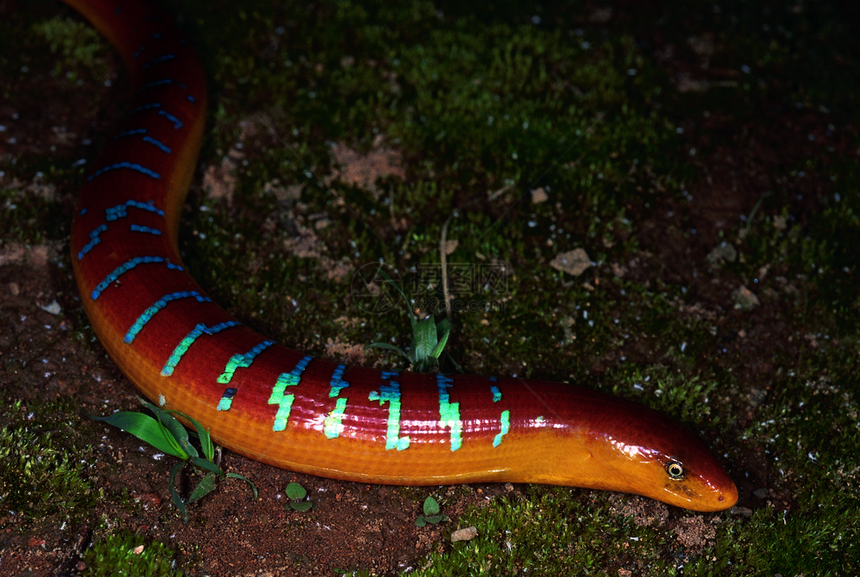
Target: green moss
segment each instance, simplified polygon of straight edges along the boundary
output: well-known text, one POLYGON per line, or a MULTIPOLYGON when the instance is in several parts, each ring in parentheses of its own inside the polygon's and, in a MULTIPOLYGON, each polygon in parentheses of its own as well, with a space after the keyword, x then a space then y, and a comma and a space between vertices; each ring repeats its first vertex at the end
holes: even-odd
MULTIPOLYGON (((1 83, 0 92, 15 86, 17 102, 38 102, 46 99, 46 91, 58 99, 66 95, 62 91, 86 84, 107 83, 110 78, 110 63, 108 43, 86 22, 54 18, 40 21, 15 20, 15 46, 4 46, 13 35, 1 35, 0 50, 5 54, 15 53, 17 58, 0 58, 0 77, 15 78, 15 82, 1 83), (17 64, 18 70, 10 70, 9 64, 17 64), (40 78, 40 74, 51 78, 40 78)), ((12 240, 34 244, 68 238, 70 218, 56 193, 66 182, 79 180, 83 169, 67 159, 58 159, 52 154, 33 154, 33 146, 37 151, 48 140, 46 136, 27 135, 26 140, 15 138, 12 148, 17 154, 0 154, 0 230, 4 230, 3 241, 12 240)), ((51 153, 56 151, 58 142, 62 142, 62 132, 54 136, 51 153)), ((10 128, 14 129, 19 112, 15 109, 10 128)), ((6 125, 0 132, 6 138, 6 125)), ((24 16, 34 16, 28 11, 23 11, 24 16)), ((58 122, 57 128, 67 128, 58 122)), ((45 116, 52 117, 53 113, 47 112, 45 116)))
POLYGON ((529 491, 528 498, 500 498, 483 507, 473 509, 458 519, 458 527, 476 526, 479 536, 471 541, 455 543, 446 555, 431 554, 428 566, 416 574, 424 576, 449 575, 514 575, 523 574, 552 576, 570 573, 573 568, 578 575, 598 575, 613 574, 619 571, 648 567, 649 574, 672 574, 673 565, 667 561, 676 546, 671 535, 663 534, 655 527, 648 525, 637 526, 631 519, 609 512, 610 499, 604 494, 590 500, 570 497, 570 490, 540 488, 529 491))
MULTIPOLYGON (((743 276, 745 281, 768 300, 787 302, 810 333, 822 331, 835 336, 854 336, 860 317, 860 302, 854 277, 857 269, 856 247, 860 241, 860 200, 855 192, 860 184, 860 172, 852 158, 833 154, 827 159, 811 159, 803 162, 801 167, 789 172, 792 178, 812 183, 831 182, 834 190, 821 198, 821 208, 801 219, 786 203, 772 207, 765 216, 758 216, 738 233, 739 262, 729 268, 743 276)), ((764 206, 773 205, 773 200, 765 199, 764 206)))
POLYGON ((55 19, 33 24, 32 33, 47 42, 53 55, 55 62, 52 74, 56 76, 64 76, 71 82, 77 82, 83 73, 83 81, 103 77, 108 73, 108 62, 104 57, 106 50, 106 43, 99 33, 86 22, 55 19))
POLYGON ((77 437, 73 432, 76 421, 74 403, 66 398, 48 404, 13 402, 0 427, 0 460, 4 465, 0 470, 0 496, 5 508, 11 515, 4 517, 2 527, 13 526, 20 531, 46 519, 58 516, 71 523, 77 523, 87 515, 97 497, 85 478, 85 467, 81 457, 86 454, 69 441, 77 437))
MULTIPOLYGON (((304 43, 317 48, 300 61, 288 50, 258 60, 237 62, 231 52, 215 46, 214 67, 239 79, 253 70, 274 100, 268 130, 281 135, 281 144, 236 169, 241 183, 232 209, 223 204, 200 216, 192 226, 207 237, 211 247, 190 248, 188 263, 207 262, 194 272, 216 294, 235 304, 237 313, 295 344, 304 327, 315 326, 315 332, 367 343, 392 334, 391 319, 373 318, 346 334, 329 320, 350 313, 347 281, 333 285, 314 260, 291 257, 274 260, 265 256, 296 235, 292 217, 307 226, 306 217, 324 211, 332 224, 318 231, 322 254, 343 261, 386 259, 405 272, 411 266, 436 264, 441 223, 454 214, 449 237, 459 239, 460 248, 449 260, 470 262, 478 252, 483 259, 508 261, 515 272, 527 259, 550 260, 556 253, 586 244, 597 262, 634 247, 627 207, 650 203, 654 194, 674 194, 682 173, 660 148, 676 146, 674 128, 647 108, 654 89, 640 80, 652 74, 630 38, 592 43, 568 33, 503 23, 485 28, 472 19, 424 21, 414 15, 434 12, 427 3, 392 9, 344 4, 320 15, 329 28, 303 31, 304 43), (319 148, 319 133, 330 141, 345 139, 361 151, 379 134, 415 158, 408 179, 383 179, 370 191, 336 182, 320 186, 329 166, 327 151, 319 148), (260 191, 275 177, 303 187, 298 215, 260 191), (451 206, 475 204, 486 192, 504 190, 493 213, 451 211, 451 206), (521 201, 538 185, 552 192, 552 202, 534 207, 521 201), (281 296, 285 287, 302 311, 301 317, 290 318, 281 296), (390 78, 389 90, 364 91, 363 86, 378 86, 379 75, 390 78), (551 247, 542 246, 546 229, 554 229, 551 247), (418 23, 405 31, 399 23, 405 18, 418 23), (341 43, 330 43, 342 31, 341 43)), ((493 300, 507 296, 505 314, 464 318, 464 339, 482 328, 488 317, 496 334, 529 333, 540 336, 558 333, 555 317, 540 311, 538 286, 566 293, 563 276, 547 269, 535 277, 521 276, 509 294, 466 294, 464 299, 493 300)), ((228 127, 237 120, 226 99, 216 113, 215 138, 234 134, 228 127)), ((546 341, 523 343, 534 350, 552 350, 556 343, 550 336, 546 341)), ((555 363, 539 361, 529 371, 555 363)))
POLYGON ((93 543, 82 556, 87 567, 83 574, 88 577, 111 577, 123 575, 139 577, 181 577, 185 572, 174 568, 175 553, 163 543, 157 541, 147 544, 143 536, 129 532, 123 532, 111 536, 104 540, 93 543))
MULTIPOLYGON (((69 171, 58 166, 53 159, 42 158, 37 163, 29 159, 11 164, 0 161, 0 172, 8 172, 10 176, 18 175, 29 180, 30 184, 26 185, 16 181, 3 182, 0 191, 0 204, 5 209, 0 212, 0 227, 4 232, 4 242, 17 241, 36 245, 49 240, 54 241, 67 239, 69 232, 69 225, 66 215, 54 196, 55 183, 70 176, 69 171)), ((74 170, 71 178, 75 177, 78 171, 74 170)))

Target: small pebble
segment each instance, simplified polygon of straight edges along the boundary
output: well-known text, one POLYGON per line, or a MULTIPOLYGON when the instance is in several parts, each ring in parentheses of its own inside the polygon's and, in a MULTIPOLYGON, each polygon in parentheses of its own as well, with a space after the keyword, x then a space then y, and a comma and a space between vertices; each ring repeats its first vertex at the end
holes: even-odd
POLYGON ((571 251, 557 255, 550 263, 550 267, 576 277, 582 274, 585 270, 591 266, 591 261, 585 250, 580 247, 571 251))
POLYGON ((468 541, 476 537, 478 534, 476 527, 473 526, 457 530, 451 533, 451 542, 468 541))
POLYGON ((734 307, 739 310, 747 311, 751 310, 760 304, 760 302, 757 296, 745 286, 742 286, 732 292, 732 299, 734 303, 734 307))

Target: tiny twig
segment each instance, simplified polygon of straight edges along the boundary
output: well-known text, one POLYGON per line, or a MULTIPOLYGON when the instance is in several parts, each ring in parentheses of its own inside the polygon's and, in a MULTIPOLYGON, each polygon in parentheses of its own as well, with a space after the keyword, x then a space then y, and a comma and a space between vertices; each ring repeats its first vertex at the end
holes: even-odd
POLYGON ((450 305, 450 297, 448 288, 447 269, 447 234, 448 226, 452 217, 450 215, 443 225, 440 240, 440 255, 441 271, 443 295, 445 305, 444 308, 446 314, 446 318, 450 319, 451 306, 450 305))

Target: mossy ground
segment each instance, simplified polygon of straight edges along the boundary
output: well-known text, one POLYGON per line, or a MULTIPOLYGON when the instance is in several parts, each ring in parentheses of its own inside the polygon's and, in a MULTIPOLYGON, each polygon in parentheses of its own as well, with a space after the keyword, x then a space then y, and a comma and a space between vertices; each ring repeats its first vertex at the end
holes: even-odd
MULTIPOLYGON (((394 552, 387 564, 345 555, 351 566, 320 561, 330 541, 283 553, 294 573, 341 570, 376 573, 421 566, 423 575, 516 574, 852 575, 860 558, 860 384, 858 374, 860 187, 857 88, 860 64, 856 8, 838 2, 607 3, 591 4, 348 2, 283 7, 270 2, 207 2, 183 0, 174 9, 203 56, 212 92, 209 129, 183 227, 184 257, 197 279, 238 317, 282 342, 321 356, 350 353, 366 364, 397 362, 355 347, 377 341, 407 344, 409 323, 398 307, 386 315, 367 315, 350 297, 350 278, 363 264, 384 260, 402 272, 438 270, 442 226, 458 244, 446 260, 464 271, 505 269, 504 283, 475 284, 456 296, 465 302, 494 303, 495 309, 456 312, 450 359, 470 373, 520 375, 582 383, 654 406, 687 424, 707 441, 739 484, 742 498, 734 512, 701 516, 630 497, 559 488, 519 487, 485 499, 493 489, 444 490, 436 496, 453 523, 408 534, 423 547, 394 552), (550 266, 555 256, 584 248, 594 265, 577 278, 550 266), (479 531, 476 540, 452 544, 443 539, 452 529, 471 525, 479 531)), ((2 243, 5 256, 22 244, 52 246, 65 241, 75 185, 120 108, 117 64, 103 42, 54 4, 42 1, 9 9, 0 40, 1 113, 2 243)), ((62 335, 91 372, 114 379, 117 388, 59 384, 36 390, 39 380, 22 360, 26 339, 3 340, 5 400, 14 445, 30 430, 16 417, 15 400, 49 394, 130 400, 130 388, 115 379, 77 308, 67 264, 57 251, 49 277, 74 331, 62 335)), ((114 518, 140 520, 139 505, 60 459, 53 470, 69 472, 68 517, 80 520, 85 497, 98 500, 97 540, 118 525, 114 518)), ((427 490, 382 491, 388 508, 374 504, 364 522, 376 528, 404 510, 418 512, 427 490)), ((238 552, 195 546, 193 538, 177 546, 198 567, 238 552)), ((191 522, 205 528, 249 513, 238 496, 227 513, 207 510, 191 522)), ((81 422, 90 439, 60 427, 50 438, 73 437, 74 452, 101 443, 81 422)), ((293 521, 310 533, 325 513, 325 501, 310 516, 293 521)), ((8 258, 3 278, 10 284, 29 261, 8 258)), ((368 545, 380 558, 391 546, 384 536, 368 545)), ((177 527, 168 506, 162 503, 160 523, 177 527)), ((57 520, 56 511, 35 509, 40 520, 57 520)))

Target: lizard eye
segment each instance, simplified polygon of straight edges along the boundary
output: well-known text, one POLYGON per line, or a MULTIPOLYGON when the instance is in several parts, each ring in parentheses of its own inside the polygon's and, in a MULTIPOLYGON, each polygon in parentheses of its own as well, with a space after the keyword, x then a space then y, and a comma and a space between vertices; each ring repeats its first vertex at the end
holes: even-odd
POLYGON ((677 480, 682 479, 685 474, 683 466, 679 462, 672 461, 667 463, 665 469, 670 478, 677 480))

